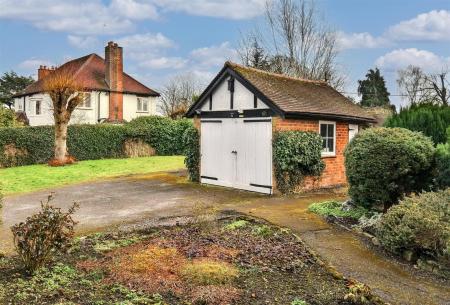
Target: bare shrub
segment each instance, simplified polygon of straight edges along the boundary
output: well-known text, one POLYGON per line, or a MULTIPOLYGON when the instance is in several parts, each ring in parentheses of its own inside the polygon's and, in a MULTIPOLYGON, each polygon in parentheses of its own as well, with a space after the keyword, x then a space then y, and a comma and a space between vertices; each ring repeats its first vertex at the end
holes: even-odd
POLYGON ((32 274, 37 270, 44 266, 59 252, 63 252, 69 250, 74 233, 74 227, 76 224, 72 217, 78 206, 75 202, 69 209, 67 213, 62 212, 61 209, 50 205, 53 196, 49 195, 46 202, 41 201, 41 211, 27 218, 26 221, 15 225, 11 228, 13 235, 15 248, 24 265, 25 269, 32 274))
POLYGON ((217 221, 218 208, 213 204, 208 203, 201 201, 197 201, 193 203, 192 212, 192 219, 191 224, 199 228, 203 232, 207 232, 213 229, 217 225, 216 219, 217 221))
POLYGON ((154 156, 156 153, 155 149, 141 139, 127 139, 124 143, 124 154, 128 157, 143 157, 154 156))

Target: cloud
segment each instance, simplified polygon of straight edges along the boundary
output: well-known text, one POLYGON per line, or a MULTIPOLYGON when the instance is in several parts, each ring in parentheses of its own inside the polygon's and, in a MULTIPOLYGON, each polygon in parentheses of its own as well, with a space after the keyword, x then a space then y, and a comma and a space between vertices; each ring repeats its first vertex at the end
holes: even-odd
POLYGON ((111 2, 110 9, 115 13, 128 18, 137 20, 152 19, 154 20, 159 18, 159 15, 155 6, 151 4, 147 3, 140 2, 133 0, 114 0, 111 2))
POLYGON ((435 41, 450 40, 450 11, 444 10, 434 10, 427 13, 420 14, 412 19, 400 22, 400 23, 389 28, 386 34, 386 36, 395 41, 435 41))
POLYGON ((67 37, 69 44, 75 47, 82 49, 92 49, 98 43, 98 39, 96 37, 90 36, 84 36, 68 35, 67 37))
POLYGON ((419 41, 426 42, 450 41, 450 11, 442 10, 434 10, 427 13, 420 14, 413 18, 399 23, 390 27, 381 36, 374 36, 367 32, 357 33, 352 33, 338 32, 337 39, 340 50, 362 48, 371 48, 386 47, 396 43, 405 42, 415 42, 419 41))
POLYGON ((32 58, 30 59, 25 60, 18 65, 19 67, 19 68, 27 70, 32 70, 36 69, 37 70, 40 65, 50 66, 54 66, 54 65, 51 61, 43 59, 32 58))
POLYGON ((187 59, 184 59, 180 57, 159 57, 157 58, 153 58, 143 61, 139 62, 139 66, 152 69, 180 69, 185 67, 188 61, 187 59))
POLYGON ((248 0, 244 1, 240 0, 229 0, 225 1, 221 0, 192 0, 188 1, 184 0, 153 0, 155 4, 161 7, 163 10, 170 11, 184 12, 193 15, 201 16, 218 17, 228 19, 249 19, 261 15, 264 11, 266 0, 248 0))
POLYGON ((343 50, 348 49, 371 48, 375 48, 384 47, 390 44, 388 40, 383 37, 375 37, 370 34, 366 32, 360 33, 353 33, 337 32, 337 40, 339 49, 343 50))
POLYGON ((450 64, 450 58, 445 58, 437 55, 429 51, 425 50, 421 50, 414 48, 410 48, 408 49, 400 49, 394 50, 378 58, 375 63, 378 67, 382 68, 383 70, 392 72, 407 67, 408 65, 412 65, 420 67, 427 71, 431 72, 440 70, 444 67, 450 64))
POLYGON ((190 56, 191 60, 199 67, 209 68, 223 65, 226 60, 237 60, 237 51, 231 47, 229 42, 224 42, 219 45, 215 45, 208 47, 198 48, 191 51, 190 56))
POLYGON ((150 19, 157 19, 156 7, 152 4, 140 2, 136 0, 112 0, 108 5, 99 0, 67 0, 63 1, 53 0, 27 0, 21 1, 20 5, 14 0, 0 0, 0 19, 9 19, 25 21, 40 29, 55 31, 61 31, 79 35, 110 34, 123 33, 133 30, 135 20, 150 19))

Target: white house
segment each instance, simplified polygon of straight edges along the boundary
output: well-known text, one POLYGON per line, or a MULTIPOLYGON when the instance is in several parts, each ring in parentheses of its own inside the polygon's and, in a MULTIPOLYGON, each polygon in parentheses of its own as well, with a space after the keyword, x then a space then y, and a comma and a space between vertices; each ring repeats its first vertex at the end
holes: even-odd
POLYGON ((38 80, 29 86, 22 92, 15 96, 14 104, 16 112, 25 112, 29 120, 31 126, 44 125, 53 125, 52 102, 48 94, 43 93, 43 86, 45 78, 56 69, 64 69, 70 67, 70 71, 74 71, 74 77, 84 87, 84 101, 73 113, 70 123, 75 124, 84 123, 93 124, 105 121, 113 121, 118 122, 131 120, 136 117, 157 114, 157 105, 159 93, 147 87, 127 74, 123 70, 123 49, 113 42, 109 42, 105 49, 105 59, 94 53, 68 62, 57 68, 42 66, 38 69, 38 80))

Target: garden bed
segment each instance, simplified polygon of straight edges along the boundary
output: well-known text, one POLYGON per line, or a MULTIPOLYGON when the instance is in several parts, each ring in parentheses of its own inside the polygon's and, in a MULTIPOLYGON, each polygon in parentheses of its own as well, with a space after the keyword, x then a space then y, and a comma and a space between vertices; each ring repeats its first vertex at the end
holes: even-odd
MULTIPOLYGON (((257 220, 240 218, 180 226, 145 229, 140 231, 99 234, 78 238, 69 254, 57 258, 52 268, 40 271, 32 277, 25 276, 15 258, 0 259, 0 303, 28 304, 215 304, 359 304, 352 301, 352 296, 358 297, 366 287, 357 285, 335 275, 308 250, 306 246, 288 231, 257 220)), ((363 304, 375 304, 374 300, 363 304)))

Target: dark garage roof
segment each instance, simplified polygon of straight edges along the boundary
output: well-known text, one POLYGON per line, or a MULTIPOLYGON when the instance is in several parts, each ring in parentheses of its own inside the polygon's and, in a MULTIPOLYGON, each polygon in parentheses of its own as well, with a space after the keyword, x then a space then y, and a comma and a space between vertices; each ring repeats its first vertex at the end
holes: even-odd
POLYGON ((230 62, 226 62, 224 67, 200 97, 197 103, 192 106, 187 115, 193 117, 195 110, 199 108, 205 99, 220 81, 224 75, 228 74, 234 76, 243 83, 246 87, 257 95, 277 112, 284 117, 309 117, 336 118, 360 121, 373 122, 374 118, 368 114, 359 106, 355 104, 326 83, 321 81, 314 81, 295 78, 247 67, 230 62))

